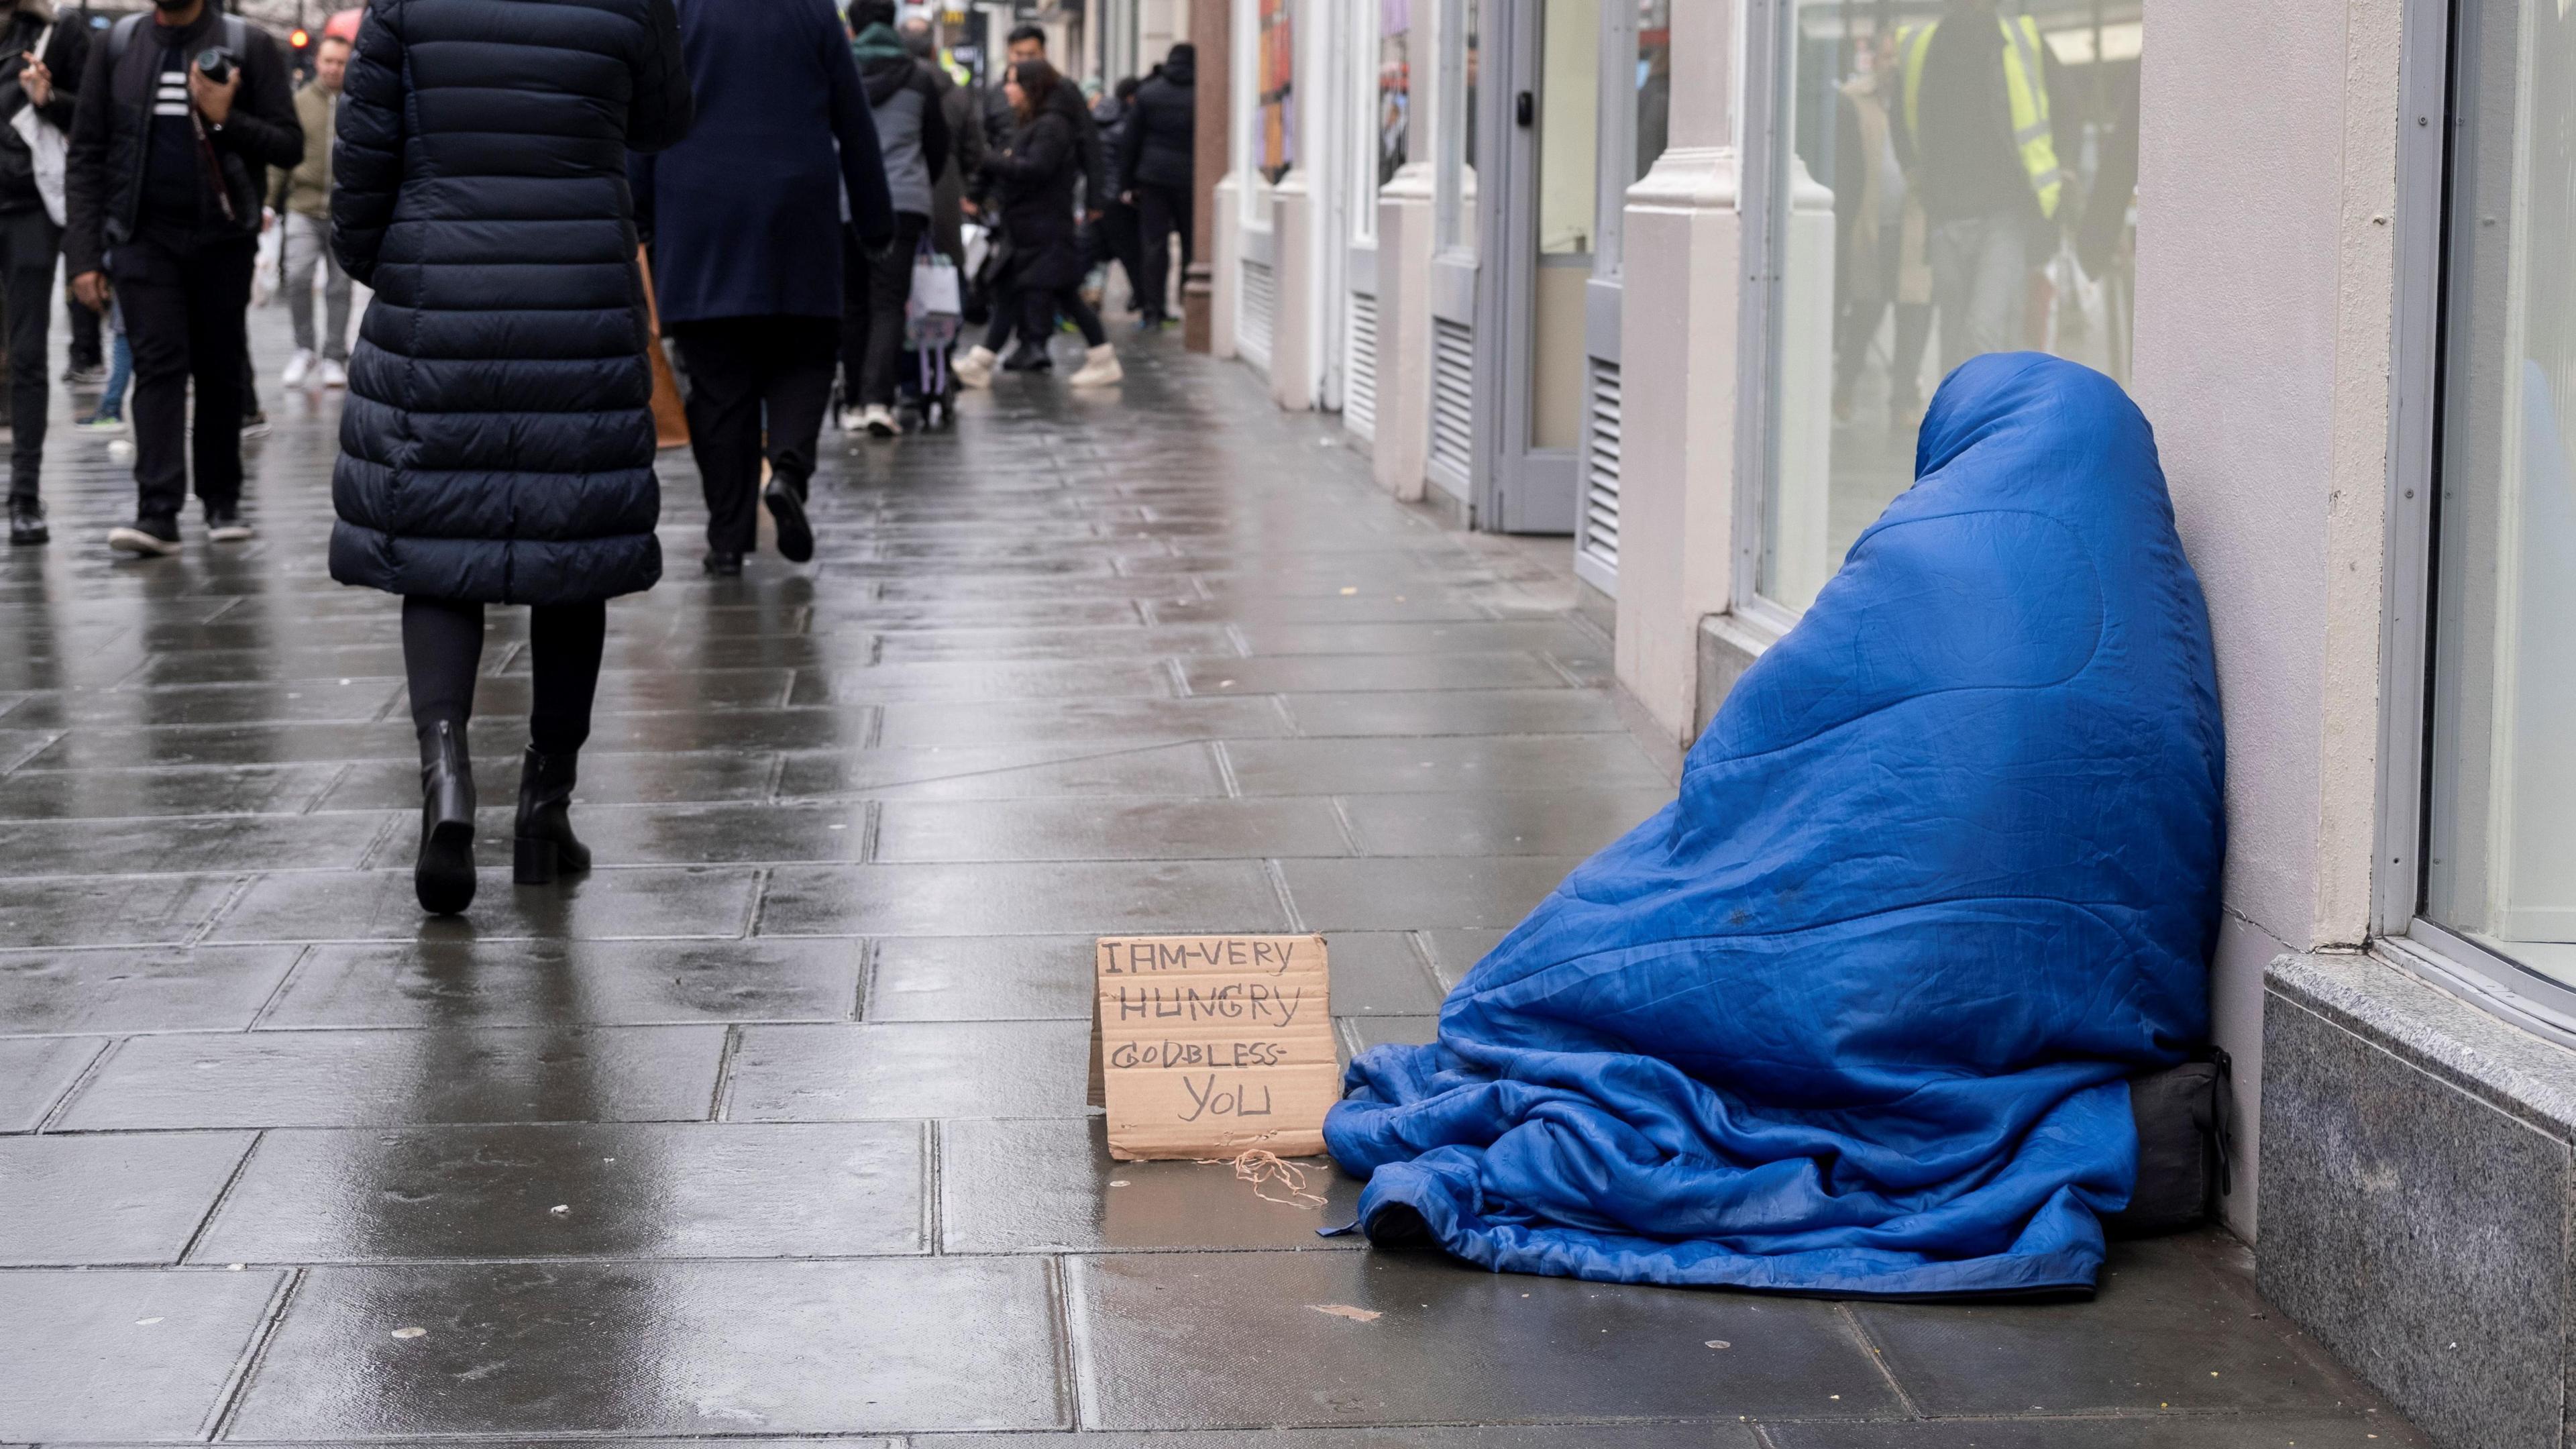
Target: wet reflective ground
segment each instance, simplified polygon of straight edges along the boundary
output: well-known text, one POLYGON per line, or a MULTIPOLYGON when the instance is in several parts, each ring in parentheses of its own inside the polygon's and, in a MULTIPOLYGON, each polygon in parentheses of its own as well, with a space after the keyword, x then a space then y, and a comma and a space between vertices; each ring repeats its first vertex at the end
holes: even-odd
MULTIPOLYGON (((576 815, 602 867, 566 889, 513 889, 505 836, 526 698, 523 615, 498 611, 474 740, 488 813, 482 895, 464 922, 424 921, 407 877, 418 796, 392 600, 324 577, 332 416, 266 388, 280 431, 257 446, 253 543, 151 564, 113 561, 97 541, 133 495, 99 439, 65 436, 54 450, 55 545, 0 555, 0 1442, 851 1435, 955 1448, 1056 1442, 1199 1449, 2117 1446, 2396 1445, 2420 1441, 2254 1294, 2245 1252, 2218 1235, 2122 1248, 2098 1302, 2048 1306, 1850 1305, 1498 1276, 1313 1235, 1350 1215, 1346 1180, 1319 1212, 1265 1201, 1218 1167, 1110 1164, 1084 1107, 1089 940, 1096 932, 1315 929, 1329 933, 1344 1046, 1426 1036, 1441 990, 1581 856, 1659 805, 1669 787, 1616 720, 1602 639, 1568 618, 1562 547, 1457 535, 1382 497, 1329 422, 1278 415, 1250 372, 1156 347, 1132 359, 1122 397, 1009 379, 952 435, 825 451, 818 566, 703 578, 693 474, 668 459, 665 585, 612 607, 608 670, 576 815)), ((282 317, 260 313, 261 357, 283 357, 282 317)))

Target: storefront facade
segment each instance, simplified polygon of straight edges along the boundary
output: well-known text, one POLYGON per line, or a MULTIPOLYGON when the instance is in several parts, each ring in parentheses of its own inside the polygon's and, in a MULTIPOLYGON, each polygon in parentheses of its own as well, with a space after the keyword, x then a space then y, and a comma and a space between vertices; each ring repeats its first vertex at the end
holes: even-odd
POLYGON ((1470 528, 1565 535, 1635 728, 1674 765, 1737 675, 1793 624, 1859 532, 1910 481, 1919 408, 1949 366, 1983 349, 2045 348, 2120 379, 2154 422, 2178 520, 2212 612, 2230 745, 2227 919, 2212 971, 2215 1036, 2235 1062, 2232 1227, 2256 1243, 2266 1291, 2448 1445, 2569 1443, 2576 1158, 2576 433, 2576 290, 2562 264, 2576 212, 2576 24, 2562 0, 2003 0, 1480 0, 1231 0, 1232 166, 1219 186, 1213 345, 1266 371, 1282 406, 1338 411, 1388 488, 1470 528), (1958 114, 1965 33, 2015 146, 1968 166, 1943 139, 1958 114))

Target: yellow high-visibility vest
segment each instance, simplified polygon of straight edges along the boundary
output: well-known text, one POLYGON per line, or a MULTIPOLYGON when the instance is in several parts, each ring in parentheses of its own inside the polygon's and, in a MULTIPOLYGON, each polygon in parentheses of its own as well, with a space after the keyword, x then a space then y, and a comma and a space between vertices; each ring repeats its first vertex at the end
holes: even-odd
MULTIPOLYGON (((2054 149, 2048 97, 2041 79, 2039 48, 2043 42, 2035 18, 2027 16, 1997 17, 2003 37, 2003 64, 2013 138, 2044 217, 2055 217, 2064 178, 2054 149)), ((1900 32, 1898 43, 1903 60, 1903 109, 1908 132, 1919 140, 1919 84, 1928 49, 1938 20, 1900 32)))

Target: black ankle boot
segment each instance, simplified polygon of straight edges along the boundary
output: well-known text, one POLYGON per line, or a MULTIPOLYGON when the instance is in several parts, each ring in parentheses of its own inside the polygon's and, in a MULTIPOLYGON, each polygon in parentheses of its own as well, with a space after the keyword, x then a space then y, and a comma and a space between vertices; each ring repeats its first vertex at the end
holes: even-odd
POLYGON ((531 745, 524 755, 514 835, 514 881, 524 885, 552 884, 560 873, 585 873, 591 865, 591 852, 575 835, 569 821, 569 799, 575 784, 577 754, 544 755, 531 745))
POLYGON ((470 905, 476 890, 473 850, 476 798, 464 732, 451 722, 440 721, 421 734, 423 803, 421 841, 415 873, 416 890, 421 907, 434 915, 458 915, 470 905))

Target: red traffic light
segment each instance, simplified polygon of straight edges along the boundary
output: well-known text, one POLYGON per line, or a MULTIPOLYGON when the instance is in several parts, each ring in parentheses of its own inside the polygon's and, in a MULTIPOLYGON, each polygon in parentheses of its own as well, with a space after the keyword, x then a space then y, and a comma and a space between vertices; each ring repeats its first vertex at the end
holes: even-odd
POLYGON ((299 27, 290 32, 288 39, 291 47, 299 51, 307 48, 311 43, 312 38, 309 32, 303 28, 299 27))

